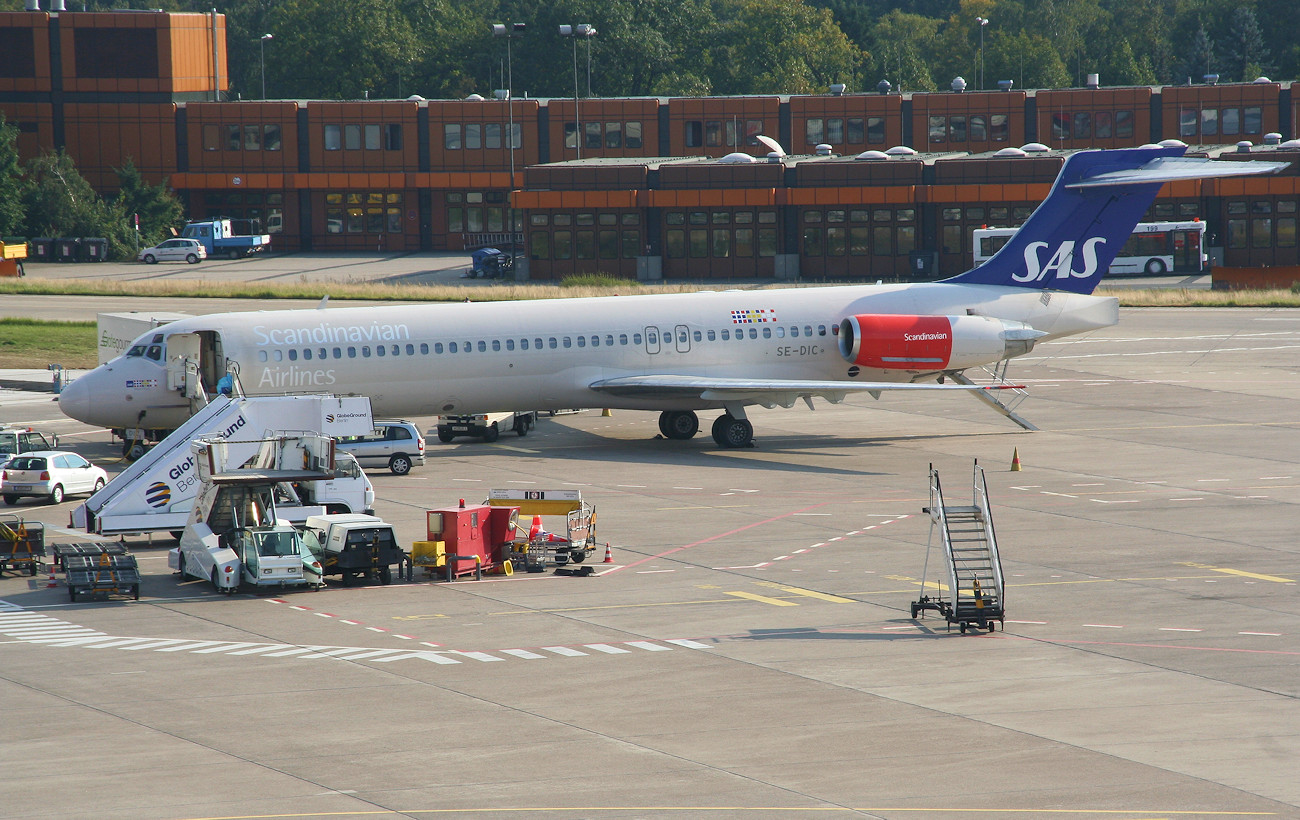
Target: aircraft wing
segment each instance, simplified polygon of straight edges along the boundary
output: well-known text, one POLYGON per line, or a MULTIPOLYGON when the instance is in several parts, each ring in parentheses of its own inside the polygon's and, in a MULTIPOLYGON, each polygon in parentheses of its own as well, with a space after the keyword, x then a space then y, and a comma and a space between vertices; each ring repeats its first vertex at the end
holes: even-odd
POLYGON ((709 401, 736 401, 790 407, 799 398, 819 396, 833 403, 841 402, 848 393, 868 392, 877 398, 881 392, 889 390, 954 390, 971 391, 1009 389, 1021 389, 1021 385, 1001 384, 993 385, 892 382, 853 382, 833 380, 761 379, 725 378, 664 374, 627 376, 601 380, 588 385, 591 389, 615 396, 649 398, 697 398, 709 401))

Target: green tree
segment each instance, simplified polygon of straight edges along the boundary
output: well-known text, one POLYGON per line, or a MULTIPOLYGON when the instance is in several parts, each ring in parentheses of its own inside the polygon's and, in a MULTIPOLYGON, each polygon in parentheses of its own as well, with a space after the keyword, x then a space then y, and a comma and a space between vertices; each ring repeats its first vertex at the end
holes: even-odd
POLYGON ((109 241, 109 257, 123 258, 129 255, 134 240, 128 242, 125 216, 117 207, 104 201, 77 171, 71 158, 61 149, 53 153, 45 152, 29 161, 26 167, 28 184, 23 197, 27 215, 27 226, 32 235, 58 237, 103 237, 109 241))
POLYGON ((1179 73, 1179 79, 1184 77, 1189 78, 1193 82, 1200 82, 1203 76, 1213 72, 1216 61, 1213 44, 1202 24, 1196 31, 1180 64, 1179 73))
POLYGON ((1069 85, 1069 73, 1053 43, 1043 36, 1029 34, 1023 31, 1013 34, 994 34, 986 43, 986 77, 993 82, 999 79, 1013 79, 1017 88, 1060 88, 1069 85))
POLYGON ((867 43, 873 58, 874 73, 869 77, 873 79, 890 79, 895 89, 913 91, 933 91, 936 87, 927 64, 927 58, 933 53, 940 20, 892 9, 881 17, 870 31, 867 43))
POLYGON ((18 128, 6 123, 4 114, 0 111, 0 237, 8 235, 21 235, 25 229, 25 206, 23 201, 25 184, 17 146, 18 128))
POLYGON ((275 59, 267 61, 267 88, 276 90, 276 96, 294 98, 358 99, 366 95, 375 98, 396 98, 409 88, 412 66, 421 59, 423 48, 397 0, 373 0, 367 3, 339 3, 328 0, 289 0, 272 8, 267 26, 274 37, 275 59))
POLYGON ((1254 11, 1249 6, 1241 6, 1234 11, 1230 29, 1224 48, 1224 60, 1229 69, 1231 78, 1244 82, 1248 82, 1269 70, 1267 66, 1269 54, 1264 42, 1263 35, 1254 11))
POLYGON ((866 55, 850 41, 836 25, 830 11, 809 6, 801 0, 722 0, 718 9, 719 26, 715 36, 713 84, 718 94, 825 93, 828 85, 841 82, 860 90, 860 69, 866 55))
POLYGON ((114 169, 119 181, 119 192, 114 202, 115 208, 127 218, 129 228, 133 228, 134 218, 138 214, 141 246, 146 248, 170 236, 173 229, 182 224, 183 205, 168 188, 166 178, 159 185, 148 185, 129 156, 123 166, 114 169))

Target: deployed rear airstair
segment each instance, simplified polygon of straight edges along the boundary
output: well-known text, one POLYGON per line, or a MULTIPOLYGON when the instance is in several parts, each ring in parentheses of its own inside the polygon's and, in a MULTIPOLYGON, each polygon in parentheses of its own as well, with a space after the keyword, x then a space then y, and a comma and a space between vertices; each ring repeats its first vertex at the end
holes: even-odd
POLYGON ((926 610, 938 611, 950 624, 957 624, 963 634, 971 627, 994 631, 995 622, 1005 623, 1004 582, 983 470, 976 461, 973 470, 972 504, 968 505, 945 505, 938 471, 931 464, 929 471, 929 505, 922 510, 930 516, 931 525, 922 584, 922 597, 911 605, 911 618, 926 610), (925 579, 935 532, 939 533, 947 565, 947 584, 938 583, 937 595, 925 595, 925 579))

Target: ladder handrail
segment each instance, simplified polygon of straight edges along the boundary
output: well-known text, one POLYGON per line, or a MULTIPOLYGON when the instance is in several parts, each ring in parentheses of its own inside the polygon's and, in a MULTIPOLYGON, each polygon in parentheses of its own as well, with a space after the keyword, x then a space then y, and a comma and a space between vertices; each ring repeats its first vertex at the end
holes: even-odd
MULTIPOLYGON (((929 508, 932 524, 932 531, 938 529, 944 550, 948 572, 948 595, 943 595, 941 589, 937 597, 947 598, 949 607, 955 609, 958 589, 953 549, 944 507, 942 489, 938 471, 930 464, 930 499, 929 508)), ((922 582, 924 590, 925 579, 923 576, 922 582)), ((928 570, 928 550, 927 552, 927 572, 928 570)))
POLYGON ((979 509, 982 515, 984 532, 990 555, 990 561, 994 575, 995 589, 999 606, 1005 610, 1005 594, 1003 573, 996 539, 991 506, 988 495, 985 474, 983 469, 976 459, 973 470, 973 505, 979 509))

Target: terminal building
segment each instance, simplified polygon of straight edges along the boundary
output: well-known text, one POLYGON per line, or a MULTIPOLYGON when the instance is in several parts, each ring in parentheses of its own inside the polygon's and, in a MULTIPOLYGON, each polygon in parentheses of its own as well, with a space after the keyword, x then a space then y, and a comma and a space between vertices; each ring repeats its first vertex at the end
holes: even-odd
POLYGON ((1148 219, 1202 219, 1218 264, 1242 269, 1300 265, 1296 226, 1300 189, 1300 104, 1289 81, 1185 86, 1017 90, 895 94, 885 81, 868 93, 756 97, 309 101, 228 100, 224 15, 150 11, 79 12, 41 9, 31 0, 28 11, 0 13, 0 112, 18 128, 22 158, 63 147, 95 188, 111 194, 118 182, 113 170, 131 159, 151 183, 167 179, 195 219, 218 216, 257 221, 279 250, 454 251, 513 245, 520 254, 520 274, 540 281, 591 271, 645 279, 930 279, 970 268, 974 228, 1018 226, 1046 194, 1067 152, 1080 149, 1128 147, 1175 139, 1190 145, 1189 153, 1233 159, 1262 155, 1295 163, 1279 175, 1166 184, 1148 219), (773 138, 787 154, 777 157, 759 136, 773 138))

